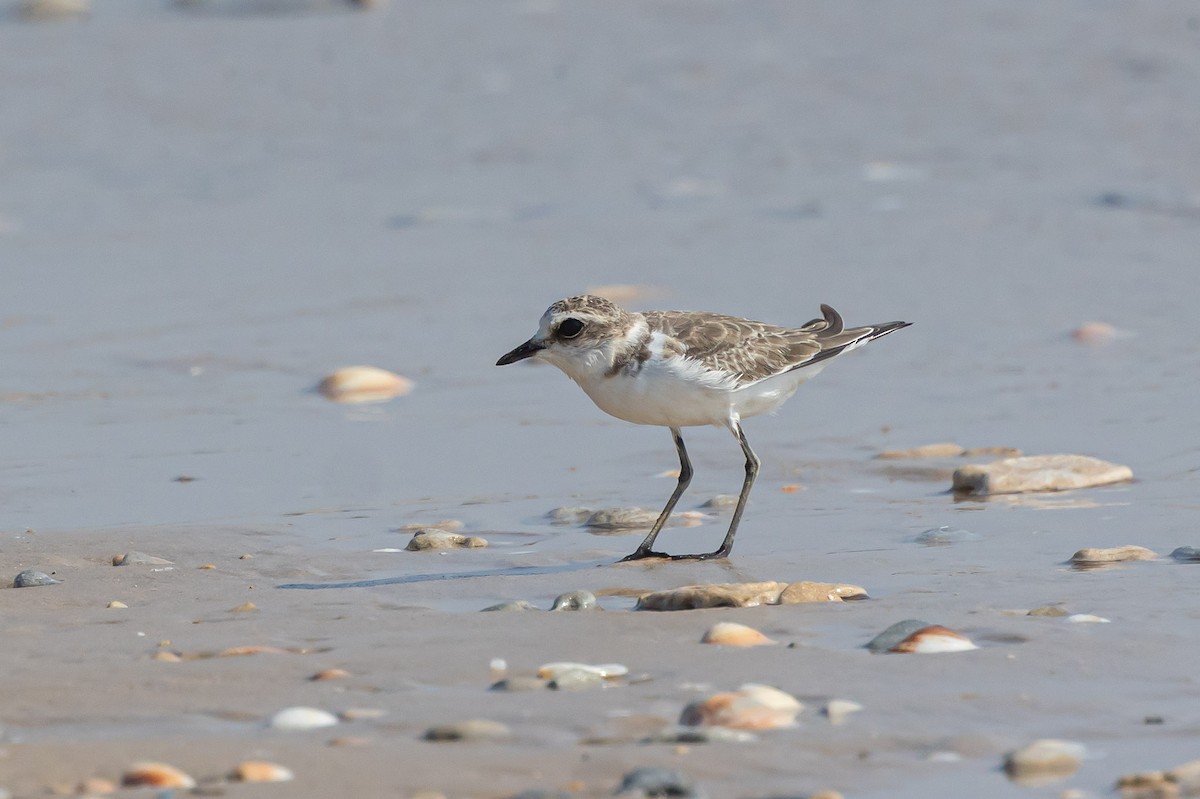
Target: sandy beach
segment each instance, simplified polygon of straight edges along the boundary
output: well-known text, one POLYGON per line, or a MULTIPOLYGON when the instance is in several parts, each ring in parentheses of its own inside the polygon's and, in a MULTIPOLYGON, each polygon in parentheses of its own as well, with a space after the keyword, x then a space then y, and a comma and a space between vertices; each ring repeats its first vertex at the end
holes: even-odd
MULTIPOLYGON (((635 768, 678 769, 695 797, 746 797, 1112 796, 1122 775, 1167 770, 1200 757, 1198 565, 1169 556, 1197 536, 1199 348, 1192 333, 1200 247, 1200 20, 1189 3, 1156 4, 565 2, 381 3, 94 0, 87 15, 30 22, 21 2, 0 5, 0 565, 3 584, 32 569, 58 582, 1 592, 0 796, 149 795, 149 788, 115 788, 134 761, 165 761, 195 778, 197 795, 411 797, 609 797, 635 768), (556 508, 662 507, 678 466, 667 430, 611 420, 554 368, 494 363, 532 334, 547 304, 588 289, 623 294, 628 307, 710 310, 798 326, 833 304, 852 326, 904 318, 914 325, 837 362, 775 414, 745 424, 764 466, 729 561, 616 564, 643 533, 605 534, 546 516, 556 508), (1094 456, 1132 468, 1133 481, 1072 491, 965 499, 949 492, 954 469, 1002 454, 880 460, 880 452, 936 443, 1094 456), (750 682, 780 689, 804 704, 794 724, 753 731, 754 740, 662 740, 690 705, 750 682), (639 595, 683 586, 758 581, 850 583, 868 592, 860 601, 659 612, 634 609, 639 595), (372 405, 334 404, 314 389, 326 374, 367 363, 410 378, 412 393, 372 405), (979 648, 939 654, 874 654, 863 647, 883 630, 908 618, 946 626, 979 648), (1079 744, 1073 766, 1036 788, 1005 775, 1005 755, 1041 738, 1079 744), (628 673, 566 690, 530 684, 539 667, 561 661, 621 665, 628 673), (488 547, 407 552, 412 529, 451 518, 488 547), (1144 546, 1157 557, 1094 570, 1071 565, 1077 549, 1144 546), (750 625, 778 643, 745 649, 699 642, 721 620, 750 625), (428 730, 475 718, 505 725, 498 740, 429 741, 428 730), (295 775, 277 786, 229 780, 240 762, 273 761, 295 775), (330 712, 337 723, 300 732, 270 723, 291 706, 330 712), (600 609, 547 612, 558 595, 590 591, 600 609), (862 705, 838 724, 820 711, 834 699, 862 705), (134 552, 164 560, 113 566, 113 556, 134 552), (479 612, 523 599, 534 611, 479 612), (491 689, 507 677, 529 690, 491 689)), ((668 528, 660 542, 674 552, 715 547, 729 517, 702 504, 741 486, 741 454, 726 430, 688 431, 696 477, 680 505, 693 524, 668 528)))

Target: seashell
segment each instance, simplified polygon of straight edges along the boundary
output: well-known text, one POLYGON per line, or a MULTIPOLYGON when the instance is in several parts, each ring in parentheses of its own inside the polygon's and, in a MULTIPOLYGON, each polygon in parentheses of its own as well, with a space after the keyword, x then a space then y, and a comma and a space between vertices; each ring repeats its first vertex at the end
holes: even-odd
POLYGON ((537 676, 542 679, 551 680, 568 671, 589 671, 605 679, 612 679, 628 675, 628 668, 620 664, 606 664, 592 665, 574 662, 552 662, 540 666, 537 671, 537 676))
POLYGON ((101 777, 91 777, 81 781, 76 788, 75 793, 86 796, 89 795, 94 796, 111 794, 116 792, 120 787, 113 781, 109 779, 101 777))
POLYGON ((258 610, 257 606, 252 602, 246 602, 238 606, 231 608, 228 612, 237 613, 251 612, 258 610))
POLYGON ((502 723, 485 719, 474 719, 461 722, 440 725, 427 729, 423 736, 425 740, 434 741, 492 740, 501 740, 511 737, 511 730, 502 723))
POLYGON ((295 778, 292 771, 280 765, 266 761, 243 761, 229 774, 229 779, 237 782, 256 783, 279 782, 290 781, 295 778))
POLYGON ((122 777, 122 786, 127 787, 147 786, 157 788, 189 790, 196 787, 196 783, 194 779, 182 771, 168 764, 148 761, 135 763, 126 769, 122 777))
POLYGON ((462 548, 480 548, 488 546, 488 542, 483 538, 474 536, 467 536, 434 528, 422 528, 416 532, 406 547, 408 551, 444 550, 462 548))
POLYGON ((573 611, 598 609, 597 599, 590 591, 579 590, 565 593, 558 596, 553 600, 551 611, 573 611))
POLYGON ((701 643, 716 644, 741 647, 748 647, 773 644, 778 643, 756 629, 745 625, 733 622, 718 622, 708 629, 701 639, 701 643))
POLYGON ((1079 550, 1071 556, 1070 561, 1074 564, 1092 564, 1155 559, 1159 556, 1150 549, 1135 545, 1127 545, 1118 547, 1098 548, 1085 548, 1079 550))
POLYGON ((275 729, 289 731, 302 731, 338 725, 338 718, 327 711, 310 707, 298 706, 281 710, 270 719, 269 726, 275 729))
POLYGON ((1095 345, 1107 343, 1117 336, 1118 330, 1109 323, 1092 321, 1083 324, 1071 332, 1071 337, 1080 344, 1095 345))
POLYGON ((124 609, 128 608, 128 605, 118 600, 114 600, 109 602, 106 606, 107 608, 118 609, 124 609))
POLYGON ((178 662, 182 662, 183 658, 177 653, 166 650, 158 650, 151 656, 152 660, 163 662, 169 662, 173 663, 178 662))
POLYGON ((850 700, 832 699, 823 707, 821 713, 826 716, 832 725, 839 725, 844 723, 851 713, 857 712, 863 710, 863 706, 856 702, 850 700))
POLYGON ((968 651, 980 648, 964 635, 939 625, 933 625, 916 631, 894 646, 889 651, 896 653, 942 653, 968 651))
POLYGON ((716 510, 720 510, 731 509, 736 507, 739 497, 731 494, 722 494, 714 496, 702 503, 700 507, 716 510))
POLYGON ((621 531, 651 528, 656 521, 660 512, 648 509, 635 507, 616 507, 597 510, 590 515, 583 524, 589 528, 600 531, 621 531))
POLYGON ((1110 620, 1106 618, 1091 614, 1084 614, 1080 613, 1071 615, 1066 618, 1066 621, 1072 623, 1110 623, 1110 620))
POLYGON ((341 668, 330 668, 318 672, 309 677, 309 681, 326 681, 330 680, 343 679, 351 676, 351 673, 341 668))
POLYGON ((734 692, 718 693, 704 700, 689 704, 682 713, 679 724, 689 726, 718 726, 743 730, 772 729, 794 725, 796 716, 803 710, 803 705, 791 695, 773 687, 757 684, 746 684, 734 692))
POLYGON ((329 400, 340 403, 359 403, 380 402, 411 393, 413 386, 413 382, 399 375, 376 367, 360 365, 341 368, 322 379, 317 389, 329 400))
POLYGON ((215 564, 208 563, 210 564, 204 564, 197 567, 197 570, 214 570, 217 568, 215 564))
POLYGON ((720 607, 751 607, 760 605, 791 604, 813 602, 842 601, 846 599, 866 598, 866 590, 855 585, 811 582, 763 582, 694 585, 641 595, 635 609, 665 611, 720 607))
POLYGON ((1040 739, 1005 755, 1003 768, 1010 779, 1023 785, 1032 786, 1043 785, 1066 777, 1078 770, 1086 753, 1084 745, 1076 742, 1054 739, 1040 739))
POLYGON ((126 553, 114 555, 112 559, 113 566, 141 565, 173 565, 172 561, 163 558, 138 551, 130 551, 126 553))
POLYGON ((952 479, 952 491, 961 494, 980 496, 1002 494, 1069 490, 1129 481, 1134 478, 1130 467, 1082 455, 1058 454, 1009 458, 982 465, 974 464, 963 466, 955 470, 952 479))
POLYGON ((379 708, 347 708, 338 714, 340 720, 348 722, 376 719, 381 718, 387 714, 386 710, 379 708))

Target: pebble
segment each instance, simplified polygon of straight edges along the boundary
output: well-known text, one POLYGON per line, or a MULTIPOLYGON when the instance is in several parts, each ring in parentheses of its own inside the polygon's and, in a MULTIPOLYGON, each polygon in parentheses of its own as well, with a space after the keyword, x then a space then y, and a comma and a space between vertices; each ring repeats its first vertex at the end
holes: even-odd
POLYGON ((434 528, 423 528, 416 532, 406 547, 407 551, 444 550, 463 548, 476 548, 487 547, 488 543, 485 539, 475 536, 467 536, 434 528))
POLYGON ((496 604, 483 608, 481 612, 503 612, 520 611, 539 610, 533 604, 525 600, 517 600, 513 601, 509 601, 496 604))
POLYGON ((597 598, 590 592, 581 590, 561 594, 554 599, 551 607, 551 611, 572 611, 598 609, 597 598))
POLYGON ((335 402, 352 404, 378 402, 409 394, 413 388, 413 383, 409 379, 377 367, 360 365, 341 368, 322 379, 318 386, 319 392, 328 399, 335 402))
POLYGON ((346 722, 369 720, 381 718, 387 715, 387 711, 380 708, 347 708, 338 714, 339 719, 346 722))
POLYGON ((548 519, 552 524, 561 525, 575 525, 582 524, 595 512, 594 508, 579 506, 562 506, 550 510, 546 515, 548 519))
POLYGON ((89 16, 91 9, 90 0, 25 0, 18 7, 18 15, 23 19, 33 21, 47 21, 89 16))
POLYGON ((108 603, 105 607, 112 609, 124 609, 128 608, 128 605, 118 600, 113 600, 108 603))
POLYGON ((537 677, 517 676, 511 676, 493 683, 488 690, 508 692, 518 692, 540 690, 546 689, 549 683, 545 680, 537 677))
POLYGON ((1080 549, 1071 556, 1070 561, 1075 564, 1087 564, 1106 563, 1141 560, 1153 560, 1159 556, 1149 548, 1133 545, 1126 545, 1117 547, 1101 548, 1088 548, 1080 549))
POLYGON ((1029 610, 1026 615, 1030 616, 1049 617, 1060 617, 1067 616, 1068 612, 1062 608, 1057 606, 1043 606, 1029 610))
POLYGON ((1117 329, 1109 323, 1092 321, 1085 323, 1073 330, 1070 336, 1078 343, 1090 345, 1104 344, 1112 340, 1117 334, 1117 329))
POLYGON ((475 719, 465 721, 435 726, 425 731, 423 738, 430 741, 472 741, 503 740, 512 737, 511 730, 505 724, 495 721, 483 719, 475 719))
POLYGON ((243 613, 257 611, 258 609, 256 605, 252 602, 246 602, 230 609, 229 612, 236 613, 243 613))
POLYGON ((938 653, 967 651, 979 648, 964 636, 950 629, 917 619, 909 619, 891 625, 866 644, 866 648, 873 652, 912 653, 938 653))
POLYGON ((676 797, 698 799, 702 796, 691 779, 679 771, 660 767, 642 767, 624 774, 621 783, 614 793, 619 796, 630 795, 644 797, 676 797))
POLYGON ((196 787, 196 783, 194 779, 184 772, 166 763, 154 762, 138 762, 127 768, 122 777, 122 786, 129 787, 147 786, 158 788, 189 790, 196 787))
POLYGON ((841 725, 847 720, 850 714, 860 711, 864 709, 862 704, 850 700, 836 699, 832 699, 822 708, 821 713, 826 716, 832 725, 841 725))
POLYGON ((542 679, 553 680, 568 672, 575 671, 589 671, 603 679, 614 679, 628 675, 628 669, 625 665, 615 663, 594 665, 576 662, 552 662, 540 666, 537 671, 537 676, 542 679))
POLYGON ((1086 753, 1084 745, 1076 742, 1056 739, 1039 739, 1004 756, 1004 769, 1009 778, 1023 785, 1030 786, 1045 784, 1064 778, 1078 770, 1086 753))
POLYGON ((929 444, 906 449, 886 450, 877 454, 875 459, 888 460, 913 459, 946 458, 960 456, 966 451, 963 447, 955 443, 946 442, 929 444))
POLYGON ((804 706, 791 695, 773 687, 756 684, 747 684, 733 692, 723 692, 690 704, 682 712, 679 723, 686 726, 718 726, 744 730, 772 729, 791 726, 804 706))
POLYGON ((748 647, 775 644, 775 640, 771 639, 758 630, 749 626, 733 622, 718 622, 708 629, 701 638, 701 643, 714 644, 741 647, 748 647))
POLYGON ((18 588, 51 585, 63 582, 43 572, 34 570, 26 570, 17 574, 13 582, 13 587, 18 588))
POLYGON ((337 725, 339 720, 335 715, 327 711, 310 707, 298 706, 281 710, 270 719, 269 726, 275 729, 287 731, 303 731, 337 725))
POLYGON ((999 494, 1068 490, 1110 484, 1132 480, 1133 474, 1129 467, 1082 455, 1056 454, 1003 459, 989 464, 971 464, 956 469, 952 478, 952 490, 957 493, 983 496, 999 494))
POLYGON ((703 503, 700 507, 716 510, 720 510, 731 509, 736 507, 739 497, 737 495, 725 494, 721 494, 712 497, 703 503))
POLYGON ((946 546, 962 542, 978 540, 980 536, 974 532, 949 526, 943 526, 926 530, 914 537, 914 542, 927 546, 946 546))
POLYGON ((294 780, 294 775, 292 771, 280 765, 267 761, 243 761, 229 774, 229 779, 236 782, 255 783, 283 782, 294 780))
POLYGON ((780 582, 752 582, 742 583, 693 585, 643 595, 639 597, 635 609, 666 611, 719 607, 752 607, 762 605, 793 604, 812 602, 837 602, 853 598, 866 598, 866 590, 855 585, 811 582, 786 583, 780 582))
POLYGON ((596 510, 584 521, 584 525, 594 530, 605 531, 623 531, 635 529, 649 529, 656 521, 660 512, 648 509, 633 507, 618 507, 596 510))
POLYGON ((174 565, 172 561, 163 558, 138 551, 130 551, 126 553, 114 555, 112 559, 113 566, 141 565, 174 565))
POLYGON ((325 681, 348 678, 352 674, 346 670, 339 668, 330 668, 318 672, 309 677, 309 681, 325 681))
POLYGON ((1177 548, 1170 553, 1170 557, 1175 560, 1181 562, 1200 562, 1200 548, 1189 546, 1183 546, 1177 548))
POLYGON ((606 676, 594 669, 588 668, 560 669, 546 685, 550 688, 556 690, 578 691, 599 687, 606 683, 606 676))

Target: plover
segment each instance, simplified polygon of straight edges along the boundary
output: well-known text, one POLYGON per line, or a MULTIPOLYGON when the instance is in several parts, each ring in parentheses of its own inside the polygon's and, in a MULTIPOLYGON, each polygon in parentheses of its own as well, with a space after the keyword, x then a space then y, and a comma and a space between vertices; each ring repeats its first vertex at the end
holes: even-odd
POLYGON ((820 305, 823 316, 795 329, 714 313, 674 311, 628 312, 602 297, 583 295, 560 300, 545 310, 535 336, 498 359, 497 366, 507 365, 531 357, 553 364, 578 384, 602 411, 630 423, 668 427, 681 462, 677 485, 643 543, 623 561, 647 558, 708 559, 728 557, 760 463, 742 430, 742 419, 777 409, 803 383, 823 369, 830 360, 911 323, 898 321, 845 329, 841 316, 830 305, 820 305), (656 538, 694 474, 680 428, 705 425, 725 427, 736 437, 745 456, 745 478, 729 527, 721 546, 711 553, 672 555, 652 550, 656 538))

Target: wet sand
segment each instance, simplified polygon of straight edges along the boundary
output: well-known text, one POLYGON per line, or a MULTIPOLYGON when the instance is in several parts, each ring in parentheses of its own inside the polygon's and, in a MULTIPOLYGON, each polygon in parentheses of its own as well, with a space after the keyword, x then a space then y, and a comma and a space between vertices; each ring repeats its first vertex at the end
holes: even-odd
MULTIPOLYGON (((0 300, 0 578, 31 568, 54 573, 61 584, 2 592, 0 787, 27 797, 156 758, 208 779, 251 757, 278 761, 297 773, 286 787, 213 784, 228 795, 505 796, 530 787, 608 796, 632 767, 679 767, 713 796, 793 796, 833 787, 852 797, 1026 796, 999 771, 1003 753, 1036 738, 1067 738, 1088 746, 1081 770, 1050 789, 1104 796, 1120 774, 1172 767, 1197 755, 1196 567, 1162 559, 1083 573, 1065 563, 1078 548, 1140 544, 1162 555, 1196 540, 1197 346, 1188 331, 1198 293, 1200 58, 1191 6, 865 4, 555 3, 397 4, 360 13, 312 3, 301 14, 235 1, 174 5, 108 0, 86 20, 41 24, 0 21, 1 120, 0 300), (627 282, 659 290, 630 306, 696 308, 801 324, 828 301, 853 325, 905 318, 915 325, 846 358, 802 389, 780 413, 745 425, 764 466, 729 562, 612 565, 640 540, 550 524, 543 514, 560 505, 661 507, 677 465, 667 432, 608 420, 556 370, 491 365, 529 335, 549 302, 589 287, 627 282), (874 461, 878 451, 948 440, 1041 453, 1080 452, 1131 465, 1135 483, 1019 500, 955 501, 948 475, 965 460, 874 461), (765 732, 755 744, 634 744, 701 696, 748 682, 773 684, 806 702, 797 728, 765 732), (632 611, 634 592, 735 580, 832 581, 864 585, 872 599, 858 603, 658 613, 632 611), (489 693, 492 658, 524 674, 551 660, 624 663, 636 680, 586 692, 489 693), (311 390, 325 373, 352 363, 372 363, 414 379, 413 394, 369 408, 333 405, 311 390), (923 618, 969 635, 982 649, 947 655, 870 655, 861 645, 904 618, 923 618), (490 547, 439 554, 405 552, 400 525, 456 518, 490 547), (302 734, 269 730, 265 719, 291 705, 380 709, 385 715, 302 734), (477 716, 511 726, 507 743, 427 743, 426 727, 477 716), (524 598, 542 608, 570 589, 600 593, 602 613, 478 613, 495 602, 524 598), (735 652, 697 642, 718 619, 752 624, 783 644, 735 652), (248 644, 316 651, 161 662, 159 649, 195 656, 248 644), (1112 620, 1090 625, 1022 615, 1050 604, 1112 620), (1068 334, 1087 321, 1112 322, 1119 335, 1087 347, 1068 334), (944 524, 973 534, 946 547, 923 547, 914 536, 944 524), (866 707, 837 727, 816 713, 829 697, 866 707), (173 570, 110 564, 128 549, 173 560, 173 570), (314 684, 308 675, 337 665, 353 676, 314 684)), ((740 485, 740 452, 724 430, 687 433, 697 474, 681 510, 740 485)), ((725 529, 723 516, 663 534, 668 550, 711 548, 725 529)))

